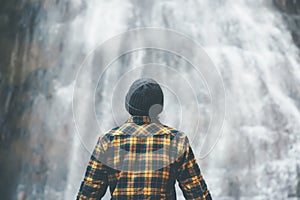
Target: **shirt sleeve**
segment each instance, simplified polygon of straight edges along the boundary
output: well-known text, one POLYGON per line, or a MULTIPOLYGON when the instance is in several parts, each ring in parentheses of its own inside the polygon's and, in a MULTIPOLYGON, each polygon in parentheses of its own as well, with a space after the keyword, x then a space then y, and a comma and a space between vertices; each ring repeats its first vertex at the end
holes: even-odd
POLYGON ((92 156, 91 156, 86 169, 85 176, 82 182, 81 183, 79 191, 76 199, 79 200, 98 200, 102 198, 105 194, 108 187, 108 166, 104 165, 98 158, 99 158, 97 155, 101 154, 102 149, 102 145, 99 137, 99 139, 94 149, 92 156))
POLYGON ((184 148, 185 150, 183 154, 180 158, 180 163, 178 169, 178 173, 177 180, 185 198, 191 200, 191 199, 196 200, 212 200, 212 198, 208 189, 206 183, 198 165, 192 149, 190 145, 187 136, 186 138, 184 148))

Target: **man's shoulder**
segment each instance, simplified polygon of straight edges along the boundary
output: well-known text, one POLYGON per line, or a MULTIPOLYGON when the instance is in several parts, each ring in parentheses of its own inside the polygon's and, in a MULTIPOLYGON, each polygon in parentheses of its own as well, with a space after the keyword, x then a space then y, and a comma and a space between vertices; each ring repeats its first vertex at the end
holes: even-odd
POLYGON ((173 127, 165 124, 161 124, 161 126, 163 126, 165 130, 171 134, 172 135, 178 137, 186 137, 186 134, 184 132, 173 127))
POLYGON ((103 134, 103 136, 108 137, 112 137, 116 135, 122 133, 119 131, 121 126, 116 126, 112 128, 107 131, 103 134))

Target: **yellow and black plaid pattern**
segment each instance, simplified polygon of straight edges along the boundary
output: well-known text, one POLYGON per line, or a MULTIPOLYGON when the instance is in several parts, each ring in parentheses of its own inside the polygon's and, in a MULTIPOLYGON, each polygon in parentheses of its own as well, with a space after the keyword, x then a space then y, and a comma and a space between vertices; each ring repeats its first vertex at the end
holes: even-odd
POLYGON ((84 179, 81 184, 77 199, 99 200, 105 195, 108 186, 111 194, 111 198, 116 200, 121 199, 176 199, 175 184, 177 180, 180 186, 186 199, 207 200, 212 199, 186 135, 182 132, 158 122, 151 122, 150 116, 131 116, 122 126, 113 128, 100 137, 95 147, 87 167, 84 179))

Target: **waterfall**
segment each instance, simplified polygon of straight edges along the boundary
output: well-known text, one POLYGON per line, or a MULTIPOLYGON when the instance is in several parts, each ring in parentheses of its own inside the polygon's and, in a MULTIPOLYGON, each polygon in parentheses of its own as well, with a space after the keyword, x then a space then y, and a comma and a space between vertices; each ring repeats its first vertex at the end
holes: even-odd
MULTIPOLYGON (((226 95, 226 115, 221 137, 212 152, 203 159, 196 157, 214 199, 292 199, 299 195, 300 153, 300 69, 299 50, 296 46, 280 12, 274 7, 271 0, 240 0, 212 1, 182 0, 173 1, 165 0, 141 1, 134 0, 110 1, 57 0, 56 2, 45 1, 41 3, 31 2, 24 3, 23 7, 38 10, 34 25, 25 35, 24 42, 16 40, 12 51, 9 82, 17 78, 27 95, 24 101, 29 103, 20 116, 21 125, 26 127, 26 161, 22 163, 17 191, 20 195, 26 194, 29 199, 75 199, 90 156, 90 151, 95 144, 100 133, 96 126, 92 125, 88 113, 95 106, 95 112, 103 131, 114 127, 129 117, 125 110, 122 96, 127 88, 122 83, 128 84, 134 78, 146 75, 173 80, 164 89, 167 103, 165 111, 161 117, 163 122, 176 128, 180 126, 185 132, 192 132, 196 119, 200 118, 200 125, 203 131, 208 126, 210 113, 209 106, 209 96, 203 80, 193 74, 188 64, 170 53, 154 50, 130 52, 112 63, 99 82, 96 90, 90 83, 93 78, 93 73, 83 71, 82 83, 78 89, 82 95, 77 105, 76 123, 85 129, 77 129, 74 122, 73 94, 76 78, 85 58, 89 56, 94 61, 98 59, 93 50, 113 36, 134 28, 147 27, 157 27, 171 29, 186 35, 198 42, 205 50, 222 76, 226 95), (195 111, 196 102, 178 102, 176 95, 186 94, 181 82, 165 70, 158 74, 149 68, 137 68, 151 62, 155 62, 174 67, 187 79, 191 81, 199 99, 200 114, 195 111), (95 95, 96 103, 87 107, 83 102, 95 95), (181 123, 178 115, 180 109, 187 113, 181 123), (24 50, 21 62, 15 58, 24 50), (119 88, 114 88, 123 77, 124 79, 119 88), (20 70, 15 66, 22 63, 20 70), (114 121, 112 113, 117 114, 114 121), (126 75, 129 69, 133 71, 126 75), (115 96, 111 99, 113 91, 115 96)), ((201 154, 197 139, 201 143, 205 133, 192 135, 195 142, 194 151, 201 154)), ((8 93, 4 110, 9 110, 12 93, 8 93)), ((184 198, 176 185, 178 199, 184 198)), ((109 190, 104 199, 110 199, 109 190)), ((104 66, 98 66, 102 71, 104 66)), ((92 62, 87 65, 96 64, 92 62)))

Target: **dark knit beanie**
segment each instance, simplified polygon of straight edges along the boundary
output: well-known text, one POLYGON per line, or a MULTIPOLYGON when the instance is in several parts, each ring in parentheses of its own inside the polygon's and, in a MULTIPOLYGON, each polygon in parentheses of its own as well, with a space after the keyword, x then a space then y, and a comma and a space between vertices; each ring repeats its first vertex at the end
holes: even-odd
POLYGON ((145 115, 150 116, 155 116, 162 112, 163 106, 163 94, 162 90, 160 86, 154 79, 150 78, 141 78, 133 82, 126 96, 125 103, 126 110, 132 115, 136 115, 141 116, 145 115))

